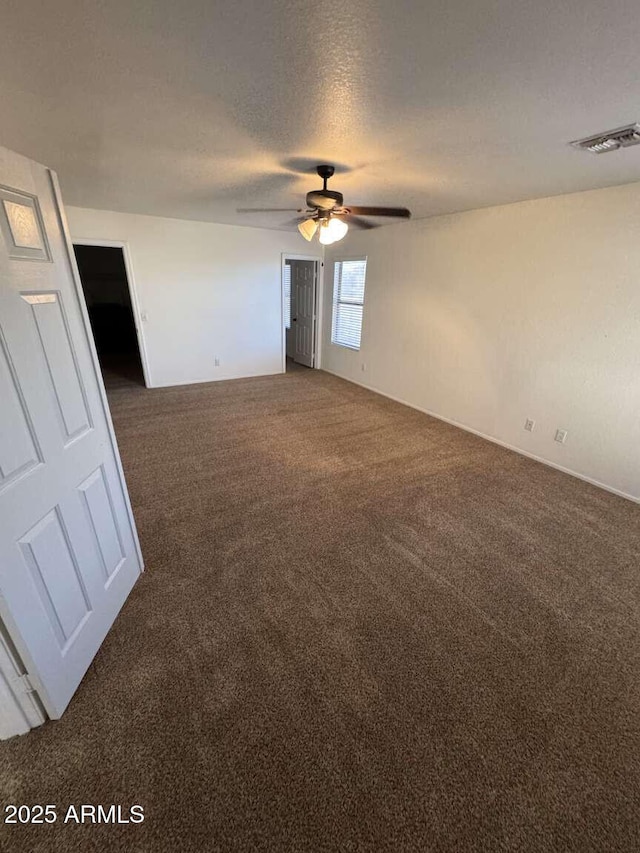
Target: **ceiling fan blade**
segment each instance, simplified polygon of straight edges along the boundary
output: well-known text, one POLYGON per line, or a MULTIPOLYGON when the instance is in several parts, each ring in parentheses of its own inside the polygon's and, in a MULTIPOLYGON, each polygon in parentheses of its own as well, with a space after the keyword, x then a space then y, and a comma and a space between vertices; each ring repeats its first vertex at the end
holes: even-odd
POLYGON ((302 213, 305 209, 289 208, 237 208, 236 211, 238 213, 254 213, 277 212, 293 212, 302 213))
POLYGON ((347 208, 349 212, 356 215, 373 216, 379 216, 405 218, 411 218, 411 212, 406 208, 374 207, 356 206, 348 205, 347 208))
POLYGON ((361 217, 348 214, 345 214, 340 216, 349 226, 353 226, 357 228, 364 229, 373 229, 377 226, 361 218, 361 217))

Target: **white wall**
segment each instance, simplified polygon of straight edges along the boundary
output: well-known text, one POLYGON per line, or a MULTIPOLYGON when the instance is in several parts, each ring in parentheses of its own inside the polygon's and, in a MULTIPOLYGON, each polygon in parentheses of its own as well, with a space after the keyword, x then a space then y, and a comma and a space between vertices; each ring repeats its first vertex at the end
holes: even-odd
POLYGON ((123 241, 128 244, 139 307, 147 319, 142 325, 152 387, 282 372, 282 354, 281 253, 301 251, 303 240, 295 233, 68 207, 67 212, 72 239, 123 241), (217 356, 220 366, 213 365, 217 356))
POLYGON ((353 233, 326 252, 323 368, 397 398, 638 499, 640 495, 640 183, 394 225, 373 231, 353 233), (330 344, 333 263, 337 257, 368 256, 362 349, 356 353, 330 344), (569 430, 566 445, 553 441, 557 427, 569 430), (537 421, 533 434, 522 429, 527 416, 537 421))

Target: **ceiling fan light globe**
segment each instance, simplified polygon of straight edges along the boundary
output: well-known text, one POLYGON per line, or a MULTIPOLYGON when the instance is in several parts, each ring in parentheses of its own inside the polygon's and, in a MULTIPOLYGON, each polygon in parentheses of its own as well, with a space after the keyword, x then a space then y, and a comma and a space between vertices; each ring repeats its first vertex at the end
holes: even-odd
POLYGON ((324 222, 320 225, 319 232, 319 242, 323 245, 329 245, 333 243, 336 239, 330 227, 330 222, 324 222))
POLYGON ((337 242, 345 237, 348 231, 348 224, 336 217, 332 217, 327 227, 329 230, 333 238, 333 242, 337 242))
POLYGON ((300 234, 308 241, 311 241, 318 227, 318 223, 313 219, 307 219, 297 225, 300 234))

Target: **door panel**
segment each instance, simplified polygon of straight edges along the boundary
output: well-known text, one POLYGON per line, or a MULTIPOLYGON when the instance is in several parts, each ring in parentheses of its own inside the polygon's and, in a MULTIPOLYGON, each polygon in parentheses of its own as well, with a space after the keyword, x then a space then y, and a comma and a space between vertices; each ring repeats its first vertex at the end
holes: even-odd
POLYGON ((316 274, 316 261, 292 260, 292 290, 295 295, 295 342, 294 361, 309 367, 314 367, 315 333, 316 274))
POLYGON ((67 705, 141 570, 137 539, 98 372, 76 283, 52 173, 48 169, 0 148, 0 262, 0 474, 0 603, 4 620, 50 716, 58 717, 67 705))
POLYGON ((77 437, 91 427, 83 389, 62 309, 62 296, 55 293, 43 293, 35 296, 31 294, 21 294, 22 298, 29 304, 36 327, 43 356, 47 366, 52 394, 61 423, 65 444, 77 437))
POLYGON ((19 540, 25 563, 31 575, 48 622, 63 653, 92 608, 67 533, 64 529, 58 506, 50 512, 19 540))
POLYGON ((104 580, 107 586, 113 576, 119 569, 122 562, 125 558, 124 550, 118 529, 114 521, 113 505, 102 465, 79 487, 79 491, 83 498, 88 518, 95 540, 104 574, 104 580))
POLYGON ((9 360, 4 341, 0 337, 0 399, 2 403, 0 410, 0 433, 3 437, 0 447, 0 492, 15 479, 28 471, 42 461, 33 430, 29 420, 15 374, 9 360))

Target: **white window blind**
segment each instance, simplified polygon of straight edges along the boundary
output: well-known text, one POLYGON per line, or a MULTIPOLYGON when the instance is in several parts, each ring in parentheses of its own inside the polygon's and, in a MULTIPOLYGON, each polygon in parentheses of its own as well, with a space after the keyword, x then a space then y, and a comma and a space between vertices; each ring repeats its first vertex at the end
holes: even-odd
POLYGON ((336 261, 334 268, 334 289, 332 327, 332 343, 355 349, 360 349, 365 288, 366 264, 366 258, 336 261))
POLYGON ((284 291, 284 316, 285 328, 289 329, 291 325, 291 264, 285 261, 283 287, 284 291))

